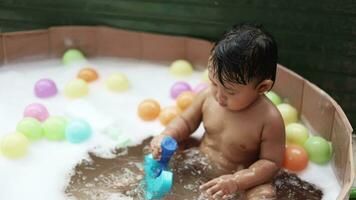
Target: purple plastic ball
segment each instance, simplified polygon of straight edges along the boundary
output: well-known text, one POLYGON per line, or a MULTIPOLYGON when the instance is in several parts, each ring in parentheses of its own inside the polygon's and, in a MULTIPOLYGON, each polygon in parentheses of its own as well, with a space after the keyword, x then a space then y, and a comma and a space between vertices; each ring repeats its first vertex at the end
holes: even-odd
POLYGON ((57 94, 57 87, 54 81, 49 79, 40 79, 40 80, 36 82, 35 86, 34 91, 37 97, 41 98, 45 98, 53 96, 57 94))
POLYGON ((190 91, 192 90, 189 84, 185 82, 179 81, 181 82, 176 82, 171 88, 171 97, 175 99, 183 92, 186 91, 190 91))
POLYGON ((194 93, 198 93, 202 91, 208 87, 210 85, 207 83, 199 83, 194 89, 194 93))
POLYGON ((46 120, 48 118, 49 114, 47 108, 43 105, 38 103, 34 103, 27 106, 26 107, 24 113, 24 117, 31 117, 37 119, 42 122, 46 120))

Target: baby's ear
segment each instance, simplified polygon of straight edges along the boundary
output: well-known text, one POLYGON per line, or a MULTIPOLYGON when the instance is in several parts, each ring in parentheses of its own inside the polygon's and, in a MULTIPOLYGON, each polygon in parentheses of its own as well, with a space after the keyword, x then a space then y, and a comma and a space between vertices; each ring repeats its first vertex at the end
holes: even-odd
POLYGON ((273 81, 268 79, 264 80, 260 83, 258 84, 256 88, 259 94, 262 94, 268 91, 272 88, 273 84, 273 81))

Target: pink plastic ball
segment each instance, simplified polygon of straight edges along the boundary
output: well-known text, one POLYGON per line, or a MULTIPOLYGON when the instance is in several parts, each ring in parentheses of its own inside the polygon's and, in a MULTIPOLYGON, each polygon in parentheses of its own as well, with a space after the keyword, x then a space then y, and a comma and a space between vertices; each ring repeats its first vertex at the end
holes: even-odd
POLYGON ((210 85, 207 83, 200 83, 194 88, 193 92, 194 90, 194 94, 195 92, 196 94, 202 91, 208 87, 210 85))
POLYGON ((57 94, 57 87, 54 81, 49 79, 41 79, 35 83, 34 91, 37 97, 42 98, 47 98, 53 96, 57 94))
POLYGON ((25 108, 24 115, 24 117, 30 117, 35 118, 42 122, 43 121, 45 121, 49 116, 49 114, 47 108, 43 105, 38 103, 34 103, 29 105, 25 108))
POLYGON ((192 90, 190 85, 188 83, 181 81, 180 82, 176 82, 171 88, 170 93, 171 93, 171 97, 175 99, 183 92, 186 91, 190 91, 192 90))

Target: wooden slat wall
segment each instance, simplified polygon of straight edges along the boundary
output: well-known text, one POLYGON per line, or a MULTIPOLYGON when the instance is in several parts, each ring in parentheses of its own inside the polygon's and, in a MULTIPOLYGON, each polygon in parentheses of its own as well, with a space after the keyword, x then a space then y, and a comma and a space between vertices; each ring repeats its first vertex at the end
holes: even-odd
POLYGON ((294 1, 276 0, 272 1, 248 0, 117 0, 63 0, 59 1, 47 0, 0 0, 0 32, 5 32, 34 29, 43 29, 51 26, 66 25, 104 25, 126 29, 177 35, 191 36, 215 41, 221 33, 233 24, 245 21, 254 21, 264 24, 275 36, 279 44, 280 52, 280 58, 279 62, 290 68, 328 92, 343 107, 352 123, 356 126, 356 2, 352 0, 340 1, 334 0, 294 1))

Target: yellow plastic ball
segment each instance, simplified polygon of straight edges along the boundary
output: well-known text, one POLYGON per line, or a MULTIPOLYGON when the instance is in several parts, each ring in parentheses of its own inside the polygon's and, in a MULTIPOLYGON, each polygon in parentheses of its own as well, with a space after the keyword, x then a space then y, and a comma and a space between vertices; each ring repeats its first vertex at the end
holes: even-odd
POLYGON ((127 90, 129 87, 129 81, 127 77, 123 74, 119 73, 115 73, 115 74, 110 75, 106 81, 106 85, 109 90, 116 92, 121 92, 127 90))
POLYGON ((202 77, 202 81, 207 82, 209 83, 210 81, 209 76, 209 72, 207 68, 206 70, 204 70, 202 77))
POLYGON ((176 76, 180 76, 179 77, 191 75, 193 71, 193 67, 191 63, 185 60, 177 60, 173 62, 170 67, 170 73, 176 76))
POLYGON ((72 98, 77 98, 82 97, 88 94, 89 90, 89 86, 88 86, 87 82, 81 79, 75 79, 71 81, 65 86, 64 92, 67 97, 72 98))
POLYGON ((279 104, 277 107, 281 114, 285 125, 286 126, 290 124, 298 121, 298 113, 296 109, 292 106, 290 104, 282 103, 283 104, 279 104))
POLYGON ((30 142, 24 135, 18 132, 15 132, 4 137, 1 142, 0 145, 0 147, 2 154, 8 158, 13 159, 20 158, 26 155, 27 153, 30 142))
POLYGON ((195 95, 195 93, 190 91, 188 91, 181 93, 177 98, 177 106, 182 110, 184 110, 188 108, 192 103, 194 99, 195 95))

